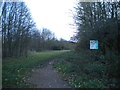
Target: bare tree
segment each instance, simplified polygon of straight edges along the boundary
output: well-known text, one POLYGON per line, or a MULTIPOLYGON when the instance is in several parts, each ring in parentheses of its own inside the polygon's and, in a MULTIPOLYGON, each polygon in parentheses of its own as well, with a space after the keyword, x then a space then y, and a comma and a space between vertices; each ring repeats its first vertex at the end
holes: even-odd
POLYGON ((2 9, 2 35, 3 43, 2 41, 3 47, 3 57, 12 56, 20 56, 24 54, 28 55, 27 54, 29 41, 30 35, 30 31, 34 26, 34 22, 32 20, 30 13, 28 9, 24 3, 25 2, 5 2, 2 9))

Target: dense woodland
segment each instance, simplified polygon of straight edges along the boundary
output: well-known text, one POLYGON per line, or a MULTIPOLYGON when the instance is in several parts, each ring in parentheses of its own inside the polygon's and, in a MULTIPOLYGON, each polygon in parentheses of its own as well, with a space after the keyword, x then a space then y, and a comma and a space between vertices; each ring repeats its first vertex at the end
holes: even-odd
POLYGON ((34 51, 51 50, 56 50, 69 49, 74 45, 69 45, 73 43, 71 43, 63 39, 59 40, 57 40, 54 34, 49 29, 45 28, 41 29, 42 30, 37 29, 35 23, 32 18, 29 10, 25 4, 24 2, 4 2, 4 4, 2 8, 2 41, 3 51, 2 49, 3 54, 3 58, 8 57, 10 57, 15 56, 15 57, 27 55, 29 51, 34 51))
MULTIPOLYGON (((90 50, 92 55, 93 56, 94 56, 95 61, 93 62, 99 61, 97 62, 104 64, 107 68, 105 77, 106 75, 108 79, 114 82, 113 78, 114 79, 117 80, 116 85, 120 86, 119 85, 120 79, 119 80, 120 72, 120 51, 120 2, 81 2, 79 0, 75 8, 76 12, 74 16, 75 23, 77 27, 78 32, 76 36, 74 37, 73 38, 78 41, 76 48, 76 51, 81 52, 83 48, 83 50, 89 50, 89 41, 92 40, 98 40, 99 42, 99 49, 97 50, 90 50)), ((85 54, 89 54, 91 53, 87 53, 85 54)))
POLYGON ((75 22, 78 28, 78 32, 76 38, 80 44, 79 43, 77 48, 84 48, 89 49, 89 40, 98 40, 100 44, 99 43, 99 47, 105 54, 106 49, 115 50, 113 51, 120 52, 120 31, 119 33, 120 27, 120 20, 119 22, 120 16, 120 12, 119 14, 120 7, 120 3, 116 2, 88 2, 84 3, 80 2, 77 5, 76 10, 76 14, 74 18, 75 20, 75 22))

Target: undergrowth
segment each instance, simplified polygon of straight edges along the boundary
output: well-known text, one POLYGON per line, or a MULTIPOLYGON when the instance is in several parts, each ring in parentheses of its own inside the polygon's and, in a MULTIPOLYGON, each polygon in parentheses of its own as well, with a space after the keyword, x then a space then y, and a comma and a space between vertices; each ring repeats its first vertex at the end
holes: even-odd
MULTIPOLYGON (((87 51, 83 50, 84 51, 77 52, 73 51, 66 53, 60 57, 59 61, 55 63, 53 67, 57 69, 63 76, 68 82, 70 84, 74 87, 77 88, 110 88, 119 87, 116 84, 117 80, 113 77, 109 78, 109 74, 111 75, 113 73, 108 73, 111 72, 110 71, 115 73, 115 69, 111 69, 110 65, 114 65, 115 64, 110 64, 110 61, 108 61, 108 57, 104 55, 99 51, 89 51, 91 50, 87 51)), ((117 60, 118 59, 114 57, 114 59, 115 59, 117 60)), ((112 55, 111 57, 113 57, 112 55)))

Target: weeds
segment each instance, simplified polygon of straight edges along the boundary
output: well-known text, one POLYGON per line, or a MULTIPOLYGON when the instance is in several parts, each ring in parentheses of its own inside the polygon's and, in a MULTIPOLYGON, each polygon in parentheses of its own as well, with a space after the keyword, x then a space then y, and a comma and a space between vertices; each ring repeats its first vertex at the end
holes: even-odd
MULTIPOLYGON (((108 63, 107 59, 106 61, 107 57, 103 55, 98 51, 97 52, 87 51, 82 51, 78 53, 71 51, 72 52, 65 53, 65 54, 61 56, 61 58, 58 62, 54 64, 54 68, 56 68, 59 72, 63 73, 62 74, 71 85, 76 88, 103 88, 116 87, 115 82, 116 84, 116 79, 113 78, 111 81, 111 84, 109 83, 110 81, 108 74, 109 74, 110 68, 108 67, 112 66, 108 64, 110 61, 108 63)), ((113 69, 112 71, 114 71, 113 69)))
POLYGON ((50 51, 37 53, 31 54, 27 57, 13 58, 13 61, 12 58, 4 60, 3 59, 2 72, 2 87, 5 88, 19 88, 34 87, 35 85, 26 82, 26 79, 33 68, 37 68, 42 66, 45 62, 49 62, 48 61, 53 59, 56 58, 62 54, 63 54, 67 51, 62 50, 64 51, 50 51))

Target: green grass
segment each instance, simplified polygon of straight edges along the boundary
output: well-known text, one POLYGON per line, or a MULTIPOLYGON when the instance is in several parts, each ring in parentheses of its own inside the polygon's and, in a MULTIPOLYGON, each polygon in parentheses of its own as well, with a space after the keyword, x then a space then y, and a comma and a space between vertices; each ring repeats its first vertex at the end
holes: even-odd
POLYGON ((69 84, 71 84, 72 87, 77 88, 107 88, 108 86, 107 81, 106 70, 107 68, 105 64, 101 63, 101 60, 98 58, 101 56, 100 53, 96 52, 86 51, 82 51, 78 53, 76 52, 70 51, 72 52, 65 53, 65 54, 61 56, 59 61, 55 63, 53 67, 57 69, 63 76, 69 84))
POLYGON ((67 50, 63 50, 59 51, 50 51, 40 52, 29 54, 28 57, 12 58, 8 58, 10 59, 3 60, 2 67, 2 87, 5 88, 21 88, 34 87, 34 85, 29 83, 27 83, 25 82, 25 78, 27 78, 32 69, 35 68, 41 67, 44 63, 49 61, 53 59, 61 56, 61 54, 63 54, 69 51, 67 50))

